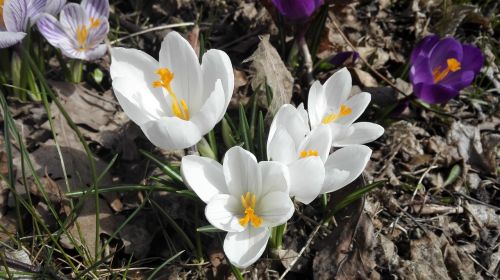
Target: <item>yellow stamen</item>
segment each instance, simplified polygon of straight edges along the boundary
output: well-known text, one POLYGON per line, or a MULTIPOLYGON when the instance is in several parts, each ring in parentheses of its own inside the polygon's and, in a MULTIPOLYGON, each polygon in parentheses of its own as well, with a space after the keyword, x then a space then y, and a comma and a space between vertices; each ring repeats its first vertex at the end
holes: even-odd
POLYGON ((316 150, 302 150, 299 155, 301 159, 302 158, 303 158, 311 156, 318 156, 318 151, 316 150))
POLYGON ((256 197, 255 195, 250 193, 251 192, 247 192, 244 197, 243 195, 240 197, 243 208, 245 209, 244 214, 245 214, 243 218, 239 219, 239 223, 243 226, 246 227, 250 221, 253 227, 257 228, 261 226, 262 222, 262 218, 255 214, 256 197))
POLYGON ((95 28, 99 27, 100 24, 100 20, 98 19, 96 19, 92 17, 90 17, 90 28, 95 28))
POLYGON ((323 118, 322 122, 323 124, 327 124, 336 120, 339 118, 344 117, 351 114, 352 112, 352 108, 342 104, 340 109, 339 113, 333 113, 328 115, 323 118))
POLYGON ((188 107, 186 102, 183 98, 179 101, 176 95, 173 91, 170 84, 174 78, 174 74, 167 68, 160 68, 155 72, 160 78, 152 83, 153 87, 157 88, 162 87, 167 90, 171 98, 172 104, 172 108, 173 115, 181 119, 186 120, 190 120, 190 115, 188 107))
POLYGON ((88 31, 86 26, 85 25, 81 25, 83 26, 78 27, 76 31, 76 38, 79 44, 81 49, 85 49, 86 48, 85 46, 87 41, 88 35, 88 31))
POLYGON ((4 0, 0 0, 0 26, 2 26, 2 28, 5 24, 3 18, 3 12, 4 0))
POLYGON ((447 66, 445 69, 441 70, 441 66, 438 66, 433 69, 433 73, 434 83, 438 83, 447 77, 447 76, 450 72, 455 72, 460 70, 461 68, 461 63, 457 60, 454 58, 449 58, 451 59, 447 59, 447 66))

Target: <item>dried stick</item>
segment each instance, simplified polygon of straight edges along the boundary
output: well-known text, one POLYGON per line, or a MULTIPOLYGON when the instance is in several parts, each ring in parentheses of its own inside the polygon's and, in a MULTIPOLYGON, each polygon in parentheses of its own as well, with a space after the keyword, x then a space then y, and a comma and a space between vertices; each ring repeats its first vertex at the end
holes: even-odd
POLYGON ((283 280, 285 277, 290 271, 305 251, 310 245, 313 239, 318 232, 320 228, 323 225, 319 224, 318 224, 310 235, 306 243, 302 249, 301 249, 296 257, 291 263, 289 266, 283 273, 280 277, 279 280, 283 280))
POLYGON ((147 29, 137 32, 133 33, 110 42, 111 45, 115 44, 124 40, 137 36, 151 32, 166 29, 181 27, 192 26, 195 24, 192 22, 187 22, 185 23, 181 23, 166 25, 159 26, 147 29))

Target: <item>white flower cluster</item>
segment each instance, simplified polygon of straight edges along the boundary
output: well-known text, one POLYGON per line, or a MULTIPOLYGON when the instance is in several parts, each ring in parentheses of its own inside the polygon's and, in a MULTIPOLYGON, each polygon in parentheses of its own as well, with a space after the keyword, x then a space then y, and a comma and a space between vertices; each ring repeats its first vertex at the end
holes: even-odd
MULTIPOLYGON (((240 147, 232 147, 226 153, 222 164, 209 158, 191 155, 182 158, 181 171, 184 181, 207 205, 205 211, 206 218, 213 226, 227 232, 223 248, 231 263, 238 267, 246 267, 252 264, 263 254, 270 236, 271 228, 286 223, 294 213, 292 198, 306 204, 312 202, 318 195, 335 191, 349 184, 362 173, 371 155, 371 149, 363 144, 374 140, 383 134, 383 128, 377 124, 365 122, 354 122, 364 111, 370 102, 371 94, 361 93, 349 98, 352 85, 351 77, 347 69, 340 69, 323 85, 316 81, 309 90, 308 112, 302 104, 296 108, 288 104, 280 108, 271 125, 267 145, 268 161, 258 162, 253 154, 240 147), (343 147, 333 151, 333 147, 343 147)), ((196 144, 223 118, 232 95, 234 84, 234 78, 231 62, 227 54, 219 50, 210 50, 203 55, 201 67, 194 51, 187 41, 175 32, 170 32, 165 38, 161 48, 159 62, 143 52, 135 49, 113 48, 112 53, 111 73, 115 95, 126 113, 140 127, 151 142, 160 148, 171 149, 187 148, 196 144)))

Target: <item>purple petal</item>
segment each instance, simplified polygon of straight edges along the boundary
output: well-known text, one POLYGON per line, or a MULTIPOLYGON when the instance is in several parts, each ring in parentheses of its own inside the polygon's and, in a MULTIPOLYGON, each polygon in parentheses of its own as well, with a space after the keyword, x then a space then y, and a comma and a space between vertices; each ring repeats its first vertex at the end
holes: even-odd
POLYGON ((456 60, 461 61, 463 56, 463 49, 461 43, 454 39, 450 37, 443 39, 436 44, 430 53, 430 65, 431 69, 436 69, 436 67, 440 67, 443 69, 447 67, 447 59, 451 58, 455 58, 456 60))
POLYGON ((4 31, 0 31, 0 49, 6 48, 11 46, 21 41, 26 35, 26 33, 22 32, 14 32, 4 31))
POLYGON ((468 70, 473 71, 475 75, 477 75, 482 67, 484 63, 484 57, 480 49, 472 45, 468 45, 467 44, 463 45, 463 57, 461 62, 461 66, 463 70, 468 70))
POLYGON ((50 14, 55 16, 55 15, 59 14, 62 9, 66 3, 66 0, 47 0, 47 2, 43 10, 43 12, 50 14))
POLYGON ((289 20, 294 21, 302 20, 306 19, 314 13, 318 7, 319 7, 323 4, 323 0, 273 0, 273 3, 282 15, 289 20))
POLYGON ((43 13, 37 22, 37 27, 40 32, 49 43, 55 47, 60 48, 68 48, 72 46, 72 43, 68 36, 61 25, 56 19, 55 17, 49 14, 43 13))
POLYGON ((443 103, 453 98, 459 94, 459 91, 451 88, 448 88, 439 84, 425 84, 421 83, 414 86, 414 92, 417 97, 422 100, 430 104, 443 103))
POLYGON ((425 37, 415 46, 415 47, 412 52, 410 61, 412 62, 413 64, 417 57, 422 56, 428 56, 429 53, 432 49, 439 41, 439 36, 435 35, 429 35, 425 37))
POLYGON ((448 88, 452 88, 458 91, 470 85, 474 79, 475 73, 472 71, 466 71, 462 70, 448 74, 445 79, 438 83, 448 88))
POLYGON ((89 17, 96 19, 104 18, 108 19, 109 15, 109 4, 108 0, 82 0, 81 5, 84 9, 89 17))
POLYGON ((429 59, 423 56, 419 56, 414 62, 410 70, 410 79, 413 84, 417 84, 422 83, 430 84, 434 83, 434 79, 431 70, 430 71, 429 59))
POLYGON ((28 19, 27 14, 28 16, 27 7, 27 0, 5 0, 4 5, 3 16, 6 29, 11 32, 25 32, 28 19))

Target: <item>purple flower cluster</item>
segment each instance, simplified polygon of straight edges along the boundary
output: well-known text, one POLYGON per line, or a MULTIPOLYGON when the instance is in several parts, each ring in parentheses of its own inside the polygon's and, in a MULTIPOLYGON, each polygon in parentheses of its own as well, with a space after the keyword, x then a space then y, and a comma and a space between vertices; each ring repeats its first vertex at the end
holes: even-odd
POLYGON ((484 63, 484 59, 480 49, 474 46, 466 44, 462 44, 453 38, 449 37, 441 39, 436 35, 431 35, 426 37, 419 42, 411 54, 411 61, 410 79, 413 85, 414 92, 417 97, 426 102, 431 104, 442 103, 451 99, 458 95, 460 90, 470 85, 480 70, 484 63))

